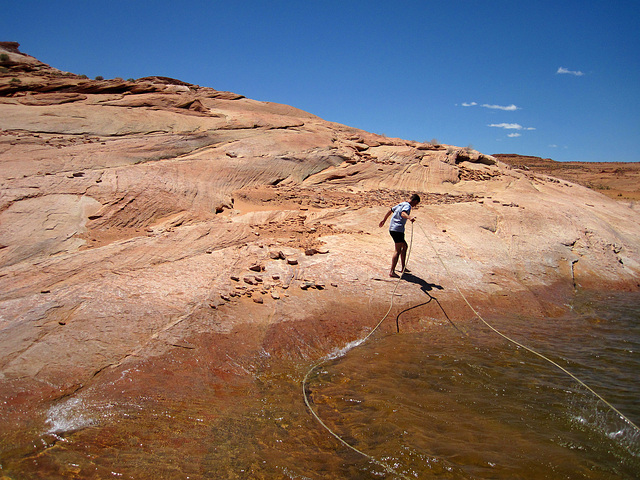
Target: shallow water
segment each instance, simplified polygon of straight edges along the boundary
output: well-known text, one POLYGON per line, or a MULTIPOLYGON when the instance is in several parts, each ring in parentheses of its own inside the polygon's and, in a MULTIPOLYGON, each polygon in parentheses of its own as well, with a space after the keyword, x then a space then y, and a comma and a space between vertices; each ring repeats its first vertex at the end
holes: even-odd
MULTIPOLYGON (((314 371, 308 384, 312 405, 326 424, 351 445, 392 468, 395 474, 339 443, 310 414, 303 401, 301 382, 310 365, 267 358, 254 368, 255 376, 226 384, 199 383, 181 397, 113 398, 108 401, 73 398, 50 409, 42 430, 24 433, 32 438, 31 448, 16 448, 2 439, 0 454, 1 474, 9 478, 291 478, 342 478, 365 479, 396 478, 497 479, 607 479, 640 477, 640 433, 555 366, 506 341, 475 320, 456 327, 446 320, 417 333, 379 334, 314 371)), ((640 294, 619 293, 575 298, 570 314, 554 319, 509 318, 488 320, 507 335, 541 352, 577 375, 637 425, 640 421, 640 294)))

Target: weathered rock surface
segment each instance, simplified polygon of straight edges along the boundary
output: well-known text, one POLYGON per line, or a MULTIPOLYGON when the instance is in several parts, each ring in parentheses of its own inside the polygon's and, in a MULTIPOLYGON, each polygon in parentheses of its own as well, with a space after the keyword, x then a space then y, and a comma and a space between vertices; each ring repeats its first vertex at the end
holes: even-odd
MULTIPOLYGON (((398 309, 422 302, 426 295, 436 295, 451 315, 463 320, 471 316, 458 295, 456 285, 484 312, 554 315, 576 288, 637 288, 640 281, 640 217, 637 211, 575 183, 512 168, 490 156, 465 149, 388 138, 329 122, 297 109, 159 77, 134 80, 90 80, 53 69, 3 43, 0 52, 7 55, 0 78, 0 427, 5 431, 44 421, 43 409, 68 396, 109 395, 151 365, 158 371, 186 369, 196 357, 220 378, 244 374, 257 354, 312 359, 363 334, 385 312, 394 283, 387 276, 393 245, 386 229, 377 226, 387 209, 415 191, 422 196, 412 237, 411 274, 402 285, 398 309)), ((440 318, 436 308, 419 313, 428 319, 440 318)))

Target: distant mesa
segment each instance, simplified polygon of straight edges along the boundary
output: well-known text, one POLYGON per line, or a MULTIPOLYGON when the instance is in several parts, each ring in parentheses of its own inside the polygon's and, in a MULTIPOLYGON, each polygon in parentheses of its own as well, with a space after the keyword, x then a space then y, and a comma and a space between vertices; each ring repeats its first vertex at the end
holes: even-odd
POLYGON ((493 154, 494 157, 507 164, 519 169, 559 178, 593 189, 615 200, 628 202, 640 200, 640 163, 636 162, 560 162, 547 158, 514 154, 493 154))

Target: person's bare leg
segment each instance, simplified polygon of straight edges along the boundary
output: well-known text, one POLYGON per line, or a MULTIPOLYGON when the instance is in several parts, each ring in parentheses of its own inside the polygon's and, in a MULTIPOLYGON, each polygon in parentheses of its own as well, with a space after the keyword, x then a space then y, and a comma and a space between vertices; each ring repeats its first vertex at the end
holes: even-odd
POLYGON ((395 273, 395 269, 397 265, 399 259, 401 255, 403 243, 396 243, 395 246, 395 251, 392 257, 392 261, 391 268, 389 276, 396 278, 400 276, 395 273))
POLYGON ((401 264, 402 268, 402 272, 406 271, 406 266, 405 268, 406 260, 406 256, 408 245, 405 243, 402 244, 402 249, 400 255, 401 264))

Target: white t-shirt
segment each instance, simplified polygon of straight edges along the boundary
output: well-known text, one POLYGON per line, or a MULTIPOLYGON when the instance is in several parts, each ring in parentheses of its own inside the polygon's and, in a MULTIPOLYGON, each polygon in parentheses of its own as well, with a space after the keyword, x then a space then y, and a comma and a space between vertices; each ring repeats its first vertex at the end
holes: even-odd
POLYGON ((388 230, 398 232, 405 232, 405 227, 406 219, 401 217, 401 213, 406 212, 408 216, 411 211, 411 206, 409 202, 401 202, 401 203, 393 207, 392 210, 394 212, 391 217, 390 226, 388 230))

